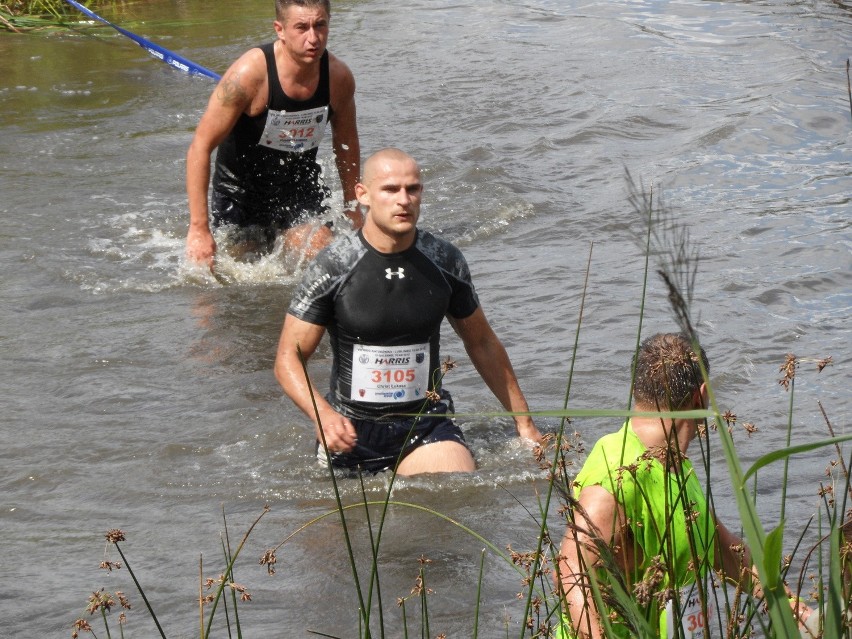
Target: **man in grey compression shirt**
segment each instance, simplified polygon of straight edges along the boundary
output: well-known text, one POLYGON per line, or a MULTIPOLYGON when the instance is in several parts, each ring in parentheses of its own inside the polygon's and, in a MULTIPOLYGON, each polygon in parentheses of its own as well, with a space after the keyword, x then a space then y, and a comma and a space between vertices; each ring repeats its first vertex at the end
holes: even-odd
MULTIPOLYGON (((364 165, 364 178, 355 186, 357 201, 367 210, 364 225, 358 233, 337 239, 310 264, 292 300, 283 326, 274 371, 286 394, 314 421, 317 441, 325 443, 335 466, 375 471, 396 467, 398 474, 473 471, 476 465, 461 432, 452 420, 452 400, 441 384, 440 327, 445 316, 458 334, 480 375, 507 411, 529 412, 506 351, 480 307, 465 259, 454 245, 417 228, 422 192, 420 169, 412 157, 397 149, 384 149, 371 156, 364 165), (313 397, 300 360, 310 358, 327 330, 334 356, 329 394, 313 397)), ((541 437, 530 416, 514 417, 519 436, 537 442, 541 437)), ((319 446, 320 457, 325 460, 325 451, 319 446)))

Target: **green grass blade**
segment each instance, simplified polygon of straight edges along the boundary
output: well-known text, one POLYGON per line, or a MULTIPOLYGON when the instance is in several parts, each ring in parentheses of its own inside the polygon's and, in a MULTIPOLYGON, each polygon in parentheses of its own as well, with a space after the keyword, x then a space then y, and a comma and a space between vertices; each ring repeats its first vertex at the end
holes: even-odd
POLYGON ((475 607, 474 614, 474 625, 472 639, 478 639, 480 610, 485 559, 486 553, 486 549, 483 548, 481 552, 479 572, 477 586, 475 607))
MULTIPOLYGON (((732 482, 735 488, 734 492, 742 523, 744 533, 752 555, 752 561, 757 569, 761 583, 764 584, 764 595, 775 635, 779 637, 795 637, 799 634, 783 584, 777 583, 772 588, 767 585, 771 580, 767 557, 765 552, 766 536, 754 503, 748 494, 745 485, 744 474, 735 451, 732 436, 721 419, 717 417, 717 431, 721 440, 724 455, 732 482)), ((711 407, 719 414, 712 387, 708 382, 707 386, 711 407)), ((707 373, 702 367, 702 373, 707 383, 707 373)))
POLYGON ((840 639, 846 635, 843 629, 845 612, 840 606, 843 599, 843 588, 841 580, 843 569, 840 550, 841 536, 840 529, 835 527, 830 532, 830 553, 828 594, 825 603, 825 610, 824 639, 840 639))
POLYGON ((130 575, 152 618, 162 639, 166 639, 166 636, 146 595, 135 575, 118 543, 114 543, 114 544, 126 567, 130 575))
MULTIPOLYGON (((591 244, 589 251, 578 319, 568 377, 563 403, 563 410, 567 408, 579 344, 579 338, 588 286, 593 245, 591 244)), ((549 481, 544 505, 539 507, 543 515, 541 520, 537 542, 534 564, 531 568, 531 576, 536 575, 540 565, 544 540, 548 537, 547 533, 546 514, 550 508, 555 481, 549 481)), ((564 434, 567 418, 562 417, 556 440, 554 458, 550 469, 551 477, 557 477, 562 455, 561 444, 564 434)), ((525 604, 524 619, 529 618, 531 609, 534 590, 531 580, 525 604)), ((521 625, 521 638, 525 632, 526 624, 521 625)))
POLYGON ((757 471, 770 464, 781 459, 785 459, 793 455, 829 446, 832 446, 847 441, 852 440, 852 434, 809 443, 793 446, 768 453, 757 459, 742 477, 742 482, 746 481, 756 473, 757 471))
MULTIPOLYGON (((263 511, 254 521, 245 533, 228 564, 223 574, 226 576, 232 574, 233 566, 252 532, 259 522, 269 511, 269 507, 265 506, 263 511)), ((213 621, 218 603, 222 596, 228 579, 223 578, 217 589, 216 594, 212 603, 211 610, 208 619, 207 625, 204 631, 204 639, 209 639, 212 628, 213 621)), ((166 639, 164 634, 162 639, 166 639)))
POLYGON ((764 549, 764 553, 766 558, 766 581, 763 587, 775 588, 778 584, 780 580, 780 569, 782 557, 782 546, 783 540, 784 522, 782 521, 776 528, 767 535, 764 549))
POLYGON ((366 608, 351 541, 335 473, 318 410, 313 386, 308 372, 307 361, 300 347, 297 346, 298 355, 310 394, 312 405, 316 419, 323 449, 326 456, 326 460, 332 484, 336 503, 338 507, 336 512, 339 513, 351 570, 358 599, 361 613, 365 621, 365 638, 370 638, 369 618, 370 610, 366 608))

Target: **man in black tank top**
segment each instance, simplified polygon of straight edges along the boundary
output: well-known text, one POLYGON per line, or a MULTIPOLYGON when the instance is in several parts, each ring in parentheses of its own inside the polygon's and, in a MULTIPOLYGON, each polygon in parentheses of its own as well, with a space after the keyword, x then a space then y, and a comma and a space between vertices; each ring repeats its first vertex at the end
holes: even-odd
MULTIPOLYGON (((357 132, 353 74, 345 64, 326 50, 330 9, 328 0, 276 0, 276 41, 247 51, 228 69, 211 96, 188 150, 186 176, 190 215, 186 252, 189 259, 212 267, 217 247, 211 229, 210 217, 214 226, 232 225, 244 230, 240 235, 262 243, 267 250, 281 233, 287 248, 312 255, 331 240, 332 226, 313 219, 325 213, 329 192, 321 180, 317 151, 327 123, 331 123, 334 154, 346 205, 356 209, 354 188, 360 172, 360 150, 357 132), (212 196, 208 207, 211 154, 217 149, 212 196)), ((363 222, 357 210, 346 212, 355 228, 363 222)))
MULTIPOLYGON (((368 211, 361 231, 335 240, 308 266, 302 282, 294 294, 283 326, 275 366, 276 376, 288 396, 314 423, 320 460, 326 461, 325 443, 334 466, 372 471, 394 468, 402 475, 475 470, 475 462, 458 426, 452 421, 452 399, 440 382, 447 364, 440 357, 440 327, 445 316, 460 337, 473 364, 506 410, 521 413, 529 410, 505 349, 490 326, 480 306, 463 254, 449 242, 417 229, 422 189, 419 167, 411 157, 397 149, 383 149, 366 160, 362 182, 356 184, 356 197, 368 211), (313 397, 300 358, 310 358, 327 330, 333 353, 331 388, 326 397, 313 397)), ((530 416, 516 416, 515 421, 519 436, 536 441, 541 437, 530 416)))

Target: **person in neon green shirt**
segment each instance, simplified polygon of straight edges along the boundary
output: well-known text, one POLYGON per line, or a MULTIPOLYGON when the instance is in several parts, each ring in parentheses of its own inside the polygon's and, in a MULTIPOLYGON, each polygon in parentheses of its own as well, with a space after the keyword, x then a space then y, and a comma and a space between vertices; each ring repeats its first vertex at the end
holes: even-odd
MULTIPOLYGON (((563 605, 563 620, 556 637, 605 638, 601 615, 595 603, 587 567, 593 567, 605 591, 609 584, 602 565, 624 576, 620 586, 639 603, 651 628, 659 624, 661 636, 706 637, 707 620, 714 612, 702 607, 701 600, 712 601, 713 596, 699 597, 695 588, 705 587, 707 573, 714 568, 747 587, 751 584, 751 559, 747 546, 713 516, 686 452, 704 420, 637 416, 627 421, 619 431, 602 437, 595 445, 574 482, 574 507, 561 546, 558 576, 563 605), (676 633, 666 620, 676 608, 684 631, 676 633)), ((636 361, 634 389, 635 410, 645 412, 704 409, 708 402, 700 361, 709 372, 709 364, 702 348, 695 354, 689 339, 681 334, 657 334, 642 342, 636 361)), ((611 610, 604 611, 616 637, 635 636, 636 627, 611 610)))

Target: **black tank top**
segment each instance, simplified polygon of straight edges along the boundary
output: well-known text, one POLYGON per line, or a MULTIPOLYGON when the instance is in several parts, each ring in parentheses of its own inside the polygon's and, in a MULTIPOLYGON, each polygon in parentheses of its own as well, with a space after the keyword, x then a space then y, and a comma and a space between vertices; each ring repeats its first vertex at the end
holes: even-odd
POLYGON ((274 53, 274 42, 258 47, 263 51, 267 66, 269 94, 266 110, 254 117, 242 114, 229 135, 218 148, 213 179, 214 195, 212 205, 214 220, 221 211, 229 217, 221 221, 245 225, 253 224, 289 227, 296 218, 305 213, 315 213, 322 209, 322 201, 329 195, 321 180, 316 148, 303 152, 282 151, 258 144, 270 111, 298 112, 319 107, 328 107, 331 118, 329 56, 327 50, 320 60, 320 79, 314 95, 305 100, 295 100, 285 94, 279 80, 274 53))

